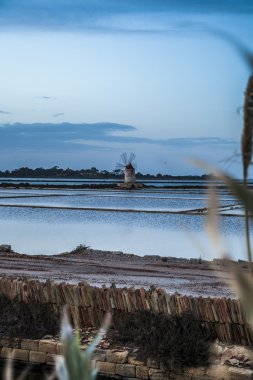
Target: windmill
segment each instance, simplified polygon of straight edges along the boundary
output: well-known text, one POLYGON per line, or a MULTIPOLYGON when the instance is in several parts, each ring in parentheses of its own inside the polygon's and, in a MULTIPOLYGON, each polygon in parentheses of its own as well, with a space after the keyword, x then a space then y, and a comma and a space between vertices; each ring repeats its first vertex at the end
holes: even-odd
POLYGON ((135 160, 135 155, 132 151, 128 157, 127 153, 122 153, 120 157, 121 157, 121 162, 116 165, 117 169, 122 169, 120 170, 124 171, 125 178, 124 179, 124 183, 130 186, 135 184, 136 179, 135 175, 135 171, 137 166, 134 160, 135 160))

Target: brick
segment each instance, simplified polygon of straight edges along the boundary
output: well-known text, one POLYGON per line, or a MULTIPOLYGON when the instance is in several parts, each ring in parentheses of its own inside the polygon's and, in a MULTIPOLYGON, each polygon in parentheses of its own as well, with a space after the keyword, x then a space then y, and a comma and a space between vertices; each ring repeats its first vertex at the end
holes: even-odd
POLYGON ((96 361, 98 361, 105 362, 106 360, 106 354, 104 353, 97 352, 96 354, 96 352, 92 355, 92 359, 96 361))
POLYGON ((40 340, 39 342, 39 346, 38 350, 42 352, 50 353, 55 354, 57 353, 57 343, 49 340, 40 340))
POLYGON ((111 351, 109 350, 106 355, 106 360, 109 362, 115 363, 122 364, 127 362, 127 358, 129 353, 128 351, 111 351))
POLYGON ((35 363, 46 363, 46 357, 47 357, 45 352, 30 351, 29 356, 29 361, 35 363))
POLYGON ((134 365, 139 366, 143 366, 147 363, 143 361, 136 358, 138 357, 134 356, 128 356, 128 360, 127 358, 128 363, 134 365))
POLYGON ((23 339, 22 341, 21 339, 21 349, 36 351, 38 351, 38 340, 27 339, 23 339))
POLYGON ((234 367, 229 367, 228 372, 229 374, 228 379, 231 380, 252 380, 253 378, 253 371, 249 369, 238 368, 234 367))
POLYGON ((153 359, 149 358, 147 360, 147 366, 151 368, 158 369, 160 369, 160 363, 157 361, 153 359))
POLYGON ((103 362, 97 361, 96 364, 97 370, 98 368, 99 373, 110 374, 111 374, 115 375, 116 365, 115 363, 103 362))
POLYGON ((1 358, 5 358, 8 359, 12 357, 12 348, 7 347, 3 347, 1 350, 1 358))
POLYGON ((145 366, 136 366, 136 377, 140 379, 146 380, 149 379, 149 368, 145 366))
POLYGON ((134 378, 136 375, 136 367, 134 365, 128 364, 116 364, 116 374, 121 376, 123 377, 134 378))
POLYGON ((169 380, 174 379, 172 378, 170 373, 167 373, 158 369, 149 368, 149 376, 151 380, 169 380))
POLYGON ((24 361, 28 361, 29 357, 29 351, 27 350, 18 349, 14 348, 12 351, 12 359, 17 360, 24 361))

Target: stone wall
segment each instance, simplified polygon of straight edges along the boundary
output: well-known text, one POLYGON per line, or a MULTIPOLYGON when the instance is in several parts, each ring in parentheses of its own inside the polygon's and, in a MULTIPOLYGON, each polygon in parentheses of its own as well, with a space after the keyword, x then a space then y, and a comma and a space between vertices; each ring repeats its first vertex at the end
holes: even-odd
POLYGON ((52 304, 57 311, 61 310, 64 305, 68 305, 73 324, 80 327, 89 326, 100 327, 106 312, 111 312, 113 316, 117 311, 131 313, 142 311, 148 311, 168 315, 176 315, 185 312, 190 312, 196 320, 200 321, 209 329, 215 332, 220 341, 229 342, 236 344, 249 345, 253 344, 253 336, 247 324, 246 317, 239 300, 235 299, 219 298, 210 298, 183 296, 176 294, 171 295, 160 289, 144 289, 105 287, 100 288, 91 286, 83 282, 76 285, 72 285, 64 283, 42 282, 35 280, 22 279, 5 277, 0 277, 0 294, 4 295, 10 299, 17 298, 19 301, 27 303, 30 301, 52 304))
MULTIPOLYGON (((230 349, 221 346, 216 343, 212 349, 215 354, 215 360, 210 360, 209 366, 203 367, 188 367, 181 371, 176 373, 165 370, 162 364, 151 359, 143 360, 138 359, 133 349, 97 349, 93 355, 92 360, 92 366, 98 369, 99 374, 108 377, 121 380, 191 380, 237 380, 239 379, 244 380, 253 378, 253 370, 250 368, 246 368, 231 366, 228 359, 236 352, 239 358, 243 356, 243 352, 238 351, 243 349, 233 347, 230 349)), ((63 355, 63 344, 55 340, 45 339, 38 340, 20 339, 0 339, 0 358, 5 359, 11 358, 12 360, 26 363, 53 366, 57 357, 63 355)), ((84 345, 82 349, 87 348, 84 345)), ((230 359, 231 362, 236 359, 230 359)))

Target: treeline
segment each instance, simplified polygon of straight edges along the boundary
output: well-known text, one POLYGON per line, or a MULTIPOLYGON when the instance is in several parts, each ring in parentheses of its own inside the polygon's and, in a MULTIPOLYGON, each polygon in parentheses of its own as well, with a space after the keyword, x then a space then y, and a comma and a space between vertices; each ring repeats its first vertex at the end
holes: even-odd
MULTIPOLYGON (((11 178, 75 178, 77 179, 82 178, 86 179, 87 178, 108 178, 112 179, 113 178, 117 179, 122 177, 123 172, 118 169, 111 171, 103 170, 99 170, 95 167, 91 167, 90 169, 86 169, 74 170, 69 168, 65 169, 60 168, 57 166, 50 168, 39 168, 33 169, 26 167, 22 167, 17 169, 11 170, 0 171, 0 177, 11 178)), ((135 174, 138 179, 180 179, 205 180, 209 178, 209 175, 204 175, 200 176, 194 175, 180 176, 164 175, 160 173, 156 174, 143 174, 139 172, 135 174)))

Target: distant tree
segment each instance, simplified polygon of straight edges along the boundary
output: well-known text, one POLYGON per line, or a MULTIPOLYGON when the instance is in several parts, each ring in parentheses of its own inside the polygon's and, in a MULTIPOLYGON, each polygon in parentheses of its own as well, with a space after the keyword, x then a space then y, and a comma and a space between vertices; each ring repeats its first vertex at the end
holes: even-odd
POLYGON ((123 170, 121 169, 117 169, 113 170, 113 172, 115 175, 119 175, 122 174, 123 170))
POLYGON ((97 173, 100 171, 95 167, 91 167, 90 171, 93 173, 97 173))

